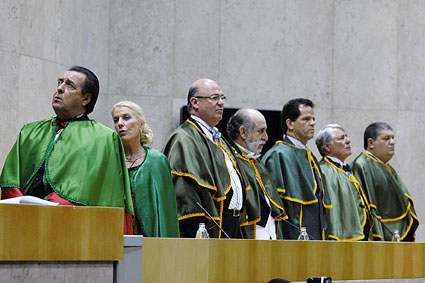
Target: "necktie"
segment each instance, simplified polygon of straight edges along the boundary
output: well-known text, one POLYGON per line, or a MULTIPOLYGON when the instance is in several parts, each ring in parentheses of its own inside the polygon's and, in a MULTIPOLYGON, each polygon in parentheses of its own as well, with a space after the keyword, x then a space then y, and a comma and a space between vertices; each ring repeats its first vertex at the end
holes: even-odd
POLYGON ((342 165, 342 169, 345 171, 350 171, 350 168, 348 164, 344 164, 346 165, 342 165))
POLYGON ((218 142, 220 137, 221 137, 221 133, 219 132, 217 128, 213 127, 212 127, 208 129, 210 130, 209 131, 212 135, 213 140, 216 144, 218 142))

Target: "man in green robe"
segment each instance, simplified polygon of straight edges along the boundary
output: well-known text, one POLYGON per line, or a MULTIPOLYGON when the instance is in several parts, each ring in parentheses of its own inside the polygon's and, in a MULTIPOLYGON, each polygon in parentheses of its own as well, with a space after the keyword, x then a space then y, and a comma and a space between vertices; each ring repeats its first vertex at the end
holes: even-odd
POLYGON ((301 228, 305 226, 311 239, 325 239, 326 217, 324 208, 330 208, 331 206, 326 188, 323 184, 320 171, 317 160, 306 145, 309 140, 313 138, 315 125, 314 104, 308 99, 298 98, 289 101, 284 105, 281 114, 284 136, 283 141, 277 141, 275 145, 264 155, 263 161, 270 173, 283 201, 285 210, 289 218, 288 219, 296 228, 282 221, 284 238, 287 239, 297 239, 301 228))
POLYGON ((378 240, 391 241, 395 232, 398 232, 402 241, 415 241, 415 232, 419 224, 414 207, 413 201, 406 187, 397 173, 388 163, 394 154, 395 147, 394 132, 389 124, 381 122, 371 124, 367 127, 364 133, 364 145, 365 151, 358 156, 351 165, 354 174, 364 190, 369 202, 372 214, 374 214, 373 239, 378 240))
POLYGON ((326 239, 337 240, 347 240, 351 241, 368 240, 368 236, 370 231, 370 224, 373 220, 368 212, 368 204, 362 189, 348 166, 345 162, 346 158, 351 155, 351 142, 345 131, 340 125, 334 124, 329 124, 322 128, 319 132, 316 138, 316 144, 320 153, 323 157, 319 164, 322 172, 322 178, 324 185, 328 190, 330 200, 332 204, 332 208, 326 209, 327 223, 326 239))
MULTIPOLYGON (((97 77, 88 69, 78 66, 74 66, 64 73, 58 80, 58 86, 53 96, 52 105, 57 117, 47 119, 25 125, 21 129, 16 142, 12 148, 5 162, 0 178, 0 186, 2 190, 2 199, 27 195, 43 198, 64 205, 105 206, 126 208, 126 219, 131 225, 131 216, 133 212, 130 189, 123 148, 119 136, 112 130, 93 120, 89 119, 87 115, 92 112, 99 92, 99 83, 97 77)), ((124 232, 132 234, 131 227, 124 232)))
POLYGON ((241 175, 230 147, 215 127, 222 118, 225 97, 221 88, 215 81, 208 79, 200 79, 193 83, 188 92, 188 110, 191 115, 189 119, 176 129, 167 141, 163 151, 169 160, 173 176, 173 182, 176 193, 179 223, 181 237, 194 237, 200 223, 204 223, 210 237, 221 238, 225 237, 224 233, 216 226, 210 218, 195 202, 199 203, 209 213, 231 238, 242 238, 240 226, 242 219, 246 219, 244 212, 244 201, 246 194, 241 175))
POLYGON ((227 124, 227 134, 238 161, 239 167, 246 177, 245 182, 247 186, 246 213, 248 218, 242 223, 242 231, 244 238, 257 239, 282 239, 282 233, 278 228, 277 222, 283 218, 287 219, 284 210, 282 201, 269 173, 259 158, 264 145, 268 141, 267 128, 267 124, 264 117, 259 111, 252 109, 240 109, 229 120, 227 124))

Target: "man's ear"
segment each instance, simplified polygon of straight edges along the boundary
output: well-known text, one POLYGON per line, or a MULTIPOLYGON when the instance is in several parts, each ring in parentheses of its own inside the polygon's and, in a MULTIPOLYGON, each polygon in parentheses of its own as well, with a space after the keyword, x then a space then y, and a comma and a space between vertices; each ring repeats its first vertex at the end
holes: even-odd
POLYGON ((367 149, 373 149, 374 147, 374 140, 372 138, 368 138, 367 142, 368 146, 367 149))
POLYGON ((239 133, 241 138, 244 140, 248 137, 248 131, 244 126, 240 126, 239 129, 239 133))
POLYGON ((197 110, 198 110, 199 106, 198 103, 198 99, 194 97, 191 97, 190 100, 191 106, 192 104, 192 109, 197 110))
POLYGON ((287 118, 286 121, 285 120, 288 129, 292 130, 294 129, 293 122, 290 118, 287 118))
POLYGON ((328 144, 324 144, 323 147, 326 153, 329 154, 330 152, 330 145, 328 144))
POLYGON ((85 108, 90 102, 92 97, 92 94, 90 93, 85 93, 87 94, 83 95, 83 101, 82 103, 85 108))

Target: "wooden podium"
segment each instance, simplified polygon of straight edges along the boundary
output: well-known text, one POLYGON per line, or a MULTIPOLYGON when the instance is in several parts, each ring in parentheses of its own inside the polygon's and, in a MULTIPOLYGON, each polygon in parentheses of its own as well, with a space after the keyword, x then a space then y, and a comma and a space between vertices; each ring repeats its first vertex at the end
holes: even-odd
POLYGON ((117 208, 66 206, 52 206, 13 204, 0 204, 0 261, 67 261, 90 260, 104 260, 111 261, 123 259, 123 209, 117 208))
POLYGON ((13 204, 0 204, 0 277, 3 282, 102 282, 112 282, 114 274, 114 262, 123 259, 123 228, 124 210, 120 208, 70 206, 52 206, 13 204))
POLYGON ((425 243, 360 242, 310 241, 284 241, 242 240, 145 238, 143 249, 143 282, 248 282, 266 282, 274 278, 282 278, 292 281, 300 281, 305 282, 310 276, 330 276, 334 280, 358 280, 381 279, 425 278, 425 243))

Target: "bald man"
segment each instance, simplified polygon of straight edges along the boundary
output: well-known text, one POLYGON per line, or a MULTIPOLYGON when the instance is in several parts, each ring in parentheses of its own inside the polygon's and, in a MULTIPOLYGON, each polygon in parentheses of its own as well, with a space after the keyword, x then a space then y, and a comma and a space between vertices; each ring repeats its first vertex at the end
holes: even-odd
POLYGON ((192 200, 199 202, 218 223, 231 238, 241 238, 240 219, 246 219, 243 207, 246 194, 242 179, 230 146, 222 137, 216 126, 222 118, 224 107, 225 97, 221 88, 215 81, 208 79, 200 79, 193 83, 188 92, 187 105, 190 118, 175 130, 167 141, 163 151, 168 158, 170 162, 177 199, 179 223, 181 237, 194 237, 200 223, 204 223, 209 233, 210 237, 219 238, 225 237, 224 233, 214 224, 203 210, 194 204, 192 200))
POLYGON ((240 109, 230 118, 227 124, 227 134, 230 140, 236 156, 239 166, 246 177, 246 185, 250 188, 247 192, 246 208, 248 218, 246 222, 242 223, 242 231, 244 238, 261 239, 282 239, 283 237, 277 223, 282 218, 287 218, 283 207, 283 203, 268 171, 259 158, 264 145, 268 141, 267 128, 267 124, 264 117, 259 111, 252 109, 240 109))

